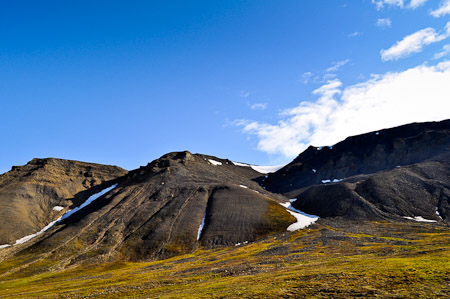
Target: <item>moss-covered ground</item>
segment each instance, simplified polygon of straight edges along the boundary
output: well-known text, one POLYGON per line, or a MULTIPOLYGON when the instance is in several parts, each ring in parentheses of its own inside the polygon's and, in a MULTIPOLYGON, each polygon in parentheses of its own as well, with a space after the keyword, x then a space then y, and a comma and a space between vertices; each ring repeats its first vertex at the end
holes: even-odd
POLYGON ((373 222, 358 225, 350 223, 330 226, 323 222, 294 233, 283 233, 260 241, 239 246, 205 250, 199 249, 194 252, 165 260, 134 263, 125 262, 91 265, 79 265, 60 271, 44 270, 55 264, 51 256, 25 267, 19 271, 9 271, 33 258, 21 255, 0 263, 0 298, 88 298, 92 297, 111 298, 255 298, 329 298, 370 297, 391 298, 450 298, 450 228, 431 224, 373 222))

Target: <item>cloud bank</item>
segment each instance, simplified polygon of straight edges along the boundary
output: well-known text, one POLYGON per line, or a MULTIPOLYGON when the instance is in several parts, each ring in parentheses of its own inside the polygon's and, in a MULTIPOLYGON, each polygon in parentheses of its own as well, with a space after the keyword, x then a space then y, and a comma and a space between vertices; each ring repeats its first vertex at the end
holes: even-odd
POLYGON ((450 61, 446 61, 433 66, 422 65, 400 72, 375 75, 368 81, 344 88, 341 81, 337 79, 329 81, 312 93, 319 98, 316 102, 302 102, 296 107, 283 111, 280 116, 281 120, 276 124, 261 123, 255 121, 241 120, 236 123, 241 126, 244 133, 254 135, 258 138, 258 149, 269 154, 279 154, 291 158, 296 156, 310 144, 317 146, 334 144, 349 136, 414 122, 443 120, 450 117, 450 68, 450 61))

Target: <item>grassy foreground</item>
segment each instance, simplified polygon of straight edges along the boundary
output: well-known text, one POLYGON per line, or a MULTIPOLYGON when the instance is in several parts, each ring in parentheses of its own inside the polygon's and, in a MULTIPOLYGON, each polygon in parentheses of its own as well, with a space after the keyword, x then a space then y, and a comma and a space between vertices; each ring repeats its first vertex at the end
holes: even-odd
POLYGON ((37 270, 45 268, 45 262, 51 264, 50 258, 40 261, 38 265, 30 265, 17 272, 7 272, 25 262, 26 256, 17 257, 0 263, 0 298, 87 298, 91 297, 112 298, 122 297, 139 298, 284 298, 292 297, 327 298, 369 297, 396 298, 412 297, 429 298, 450 298, 450 228, 431 224, 376 222, 356 226, 350 223, 330 226, 323 223, 294 233, 286 233, 259 241, 230 248, 203 250, 161 261, 134 263, 121 262, 98 265, 83 265, 57 272, 37 270))

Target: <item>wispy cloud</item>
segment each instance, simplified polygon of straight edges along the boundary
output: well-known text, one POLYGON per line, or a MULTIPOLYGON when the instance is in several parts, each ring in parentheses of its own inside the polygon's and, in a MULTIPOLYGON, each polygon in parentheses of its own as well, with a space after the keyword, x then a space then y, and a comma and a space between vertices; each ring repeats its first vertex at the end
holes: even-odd
POLYGON ((298 81, 303 82, 303 84, 307 84, 311 81, 314 83, 322 83, 327 82, 337 77, 337 73, 339 72, 340 68, 350 62, 350 59, 342 59, 344 60, 335 61, 331 63, 331 66, 320 72, 315 73, 311 72, 307 72, 303 74, 301 79, 298 81))
POLYGON ((250 108, 253 110, 265 110, 267 108, 268 104, 269 103, 257 103, 250 105, 250 108))
POLYGON ((405 37, 390 48, 385 50, 384 49, 380 51, 381 57, 383 61, 396 60, 400 58, 403 58, 413 53, 417 53, 422 51, 424 46, 444 40, 450 36, 450 21, 445 28, 445 32, 441 34, 437 33, 434 28, 429 27, 418 31, 412 34, 405 37))
POLYGON ((409 3, 409 8, 414 9, 415 9, 420 6, 421 6, 427 2, 429 0, 411 0, 410 5, 409 3))
POLYGON ((446 44, 448 45, 444 45, 442 51, 438 53, 437 52, 434 56, 434 59, 439 59, 450 54, 450 44, 446 44))
POLYGON ((313 75, 312 72, 305 72, 302 76, 302 77, 301 81, 305 84, 309 84, 308 83, 312 76, 313 75))
POLYGON ((325 70, 325 73, 328 73, 337 72, 339 69, 350 61, 350 59, 344 59, 346 60, 336 61, 338 62, 333 62, 333 65, 325 70))
POLYGON ((324 71, 316 73, 311 72, 307 72, 303 74, 301 79, 299 80, 305 84, 307 84, 311 81, 314 83, 323 83, 328 81, 337 77, 337 73, 340 69, 342 67, 347 64, 350 60, 351 59, 346 59, 338 61, 332 62, 331 66, 324 70, 324 71))
POLYGON ((240 92, 239 96, 243 98, 245 98, 249 97, 251 93, 247 91, 240 91, 240 92))
POLYGON ((391 26, 391 19, 389 18, 379 18, 381 19, 377 19, 377 21, 375 25, 378 27, 382 28, 383 29, 392 27, 391 26))
POLYGON ((363 34, 361 33, 363 32, 354 32, 350 34, 348 34, 349 39, 350 38, 355 37, 363 34))
POLYGON ((450 0, 445 0, 447 1, 442 1, 441 6, 437 9, 430 12, 431 15, 435 17, 440 17, 444 15, 449 14, 450 16, 450 0))
POLYGON ((309 145, 330 145, 340 141, 349 136, 412 122, 423 121, 442 120, 450 117, 450 84, 450 60, 433 66, 422 65, 400 72, 374 76, 369 80, 359 84, 343 88, 340 80, 336 79, 328 82, 313 92, 319 99, 315 102, 302 102, 296 107, 286 110, 280 115, 282 119, 276 124, 261 123, 256 121, 240 120, 237 125, 242 126, 244 133, 255 135, 258 139, 258 149, 269 154, 279 154, 291 158, 297 155, 309 145))

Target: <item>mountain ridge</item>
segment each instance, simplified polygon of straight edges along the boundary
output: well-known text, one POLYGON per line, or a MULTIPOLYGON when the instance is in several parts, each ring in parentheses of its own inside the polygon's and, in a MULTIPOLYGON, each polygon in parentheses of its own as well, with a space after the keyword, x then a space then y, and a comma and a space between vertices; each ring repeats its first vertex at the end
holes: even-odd
MULTIPOLYGON (((37 231, 68 210, 82 204, 89 196, 114 185, 113 189, 25 244, 2 249, 0 253, 4 256, 33 254, 36 261, 53 256, 55 269, 80 264, 122 260, 136 261, 166 258, 195 251, 199 248, 212 248, 253 242, 286 231, 296 220, 283 205, 291 198, 291 207, 322 218, 327 223, 331 222, 380 220, 405 222, 423 219, 441 225, 448 225, 450 217, 450 120, 436 123, 416 123, 350 137, 332 147, 316 148, 311 146, 290 163, 274 173, 263 174, 245 164, 203 154, 193 154, 188 151, 168 153, 144 166, 128 171, 112 166, 57 159, 34 159, 22 167, 13 167, 11 171, 0 176, 0 200, 5 187, 18 186, 48 186, 37 188, 46 196, 53 195, 53 200, 37 201, 53 214, 31 233, 37 231), (71 188, 51 191, 47 188, 57 186, 71 188), (57 212, 50 209, 62 203, 63 209, 57 212), (16 178, 16 185, 7 182, 16 178)), ((10 243, 24 236, 17 233, 5 241, 10 243)))

